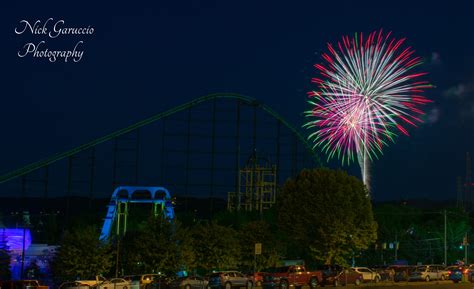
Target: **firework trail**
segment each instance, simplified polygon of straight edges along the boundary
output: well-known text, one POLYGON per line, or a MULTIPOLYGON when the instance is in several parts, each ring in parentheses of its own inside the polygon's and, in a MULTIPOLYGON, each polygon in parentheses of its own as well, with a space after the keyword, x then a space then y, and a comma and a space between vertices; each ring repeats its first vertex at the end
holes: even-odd
POLYGON ((421 58, 413 56, 414 52, 410 47, 402 48, 405 39, 396 40, 390 37, 390 33, 384 36, 381 29, 379 32, 372 32, 365 39, 362 33, 351 38, 345 35, 337 45, 328 44, 328 53, 322 54, 323 62, 314 66, 321 75, 311 80, 318 85, 318 89, 308 93, 311 110, 305 112, 309 120, 304 126, 314 131, 308 136, 314 143, 314 148, 319 147, 327 154, 328 160, 334 157, 341 159, 343 164, 349 164, 357 159, 361 168, 363 181, 369 190, 369 167, 372 160, 382 154, 383 147, 394 141, 399 132, 408 135, 407 126, 415 126, 423 121, 419 117, 425 113, 419 107, 431 101, 422 95, 424 89, 432 87, 429 82, 417 80, 426 74, 413 72, 414 68, 421 64, 421 58))

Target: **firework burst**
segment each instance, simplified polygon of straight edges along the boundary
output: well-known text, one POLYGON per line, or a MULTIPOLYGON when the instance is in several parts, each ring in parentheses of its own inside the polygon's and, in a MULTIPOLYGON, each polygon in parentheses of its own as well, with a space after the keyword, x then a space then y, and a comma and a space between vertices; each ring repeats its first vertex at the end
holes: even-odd
POLYGON ((372 32, 365 39, 362 33, 351 38, 345 35, 337 45, 328 44, 328 53, 322 54, 323 62, 314 66, 321 75, 311 80, 318 85, 318 89, 308 93, 312 109, 304 113, 310 119, 304 126, 314 130, 309 137, 314 143, 314 148, 319 147, 327 154, 328 160, 334 157, 341 159, 343 164, 349 164, 357 159, 361 167, 364 184, 369 185, 368 169, 370 161, 382 154, 383 147, 394 141, 395 137, 400 133, 408 135, 407 126, 415 126, 422 121, 420 116, 424 114, 420 107, 432 101, 421 95, 424 89, 431 87, 429 82, 417 80, 427 73, 414 73, 414 68, 421 64, 421 58, 413 56, 414 52, 410 47, 402 48, 405 39, 396 40, 390 37, 390 33, 384 36, 381 30, 377 32, 372 32))

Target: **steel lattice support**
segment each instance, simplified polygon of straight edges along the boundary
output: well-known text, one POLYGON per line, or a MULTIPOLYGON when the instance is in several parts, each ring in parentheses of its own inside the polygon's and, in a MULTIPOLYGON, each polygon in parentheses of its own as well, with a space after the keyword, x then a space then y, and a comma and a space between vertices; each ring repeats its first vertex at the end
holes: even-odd
MULTIPOLYGON (((65 219, 69 220, 69 208, 73 209, 72 197, 81 196, 88 197, 90 209, 95 198, 99 198, 110 191, 110 184, 114 188, 119 185, 168 185, 178 197, 183 197, 184 211, 190 210, 190 200, 199 197, 209 198, 207 213, 211 215, 222 205, 221 201, 229 191, 237 192, 245 185, 238 174, 245 165, 245 160, 257 152, 275 164, 275 183, 280 185, 280 181, 295 175, 307 162, 311 166, 319 166, 319 161, 301 133, 267 106, 247 97, 234 94, 215 94, 196 99, 63 153, 58 154, 39 162, 29 165, 0 177, 0 184, 16 178, 19 185, 19 195, 24 199, 28 198, 35 189, 45 198, 58 195, 65 196, 67 210, 65 219)), ((240 195, 236 195, 235 206, 243 209, 246 201, 240 195)), ((252 207, 259 208, 255 203, 252 207)), ((259 196, 253 200, 263 198, 259 196)))

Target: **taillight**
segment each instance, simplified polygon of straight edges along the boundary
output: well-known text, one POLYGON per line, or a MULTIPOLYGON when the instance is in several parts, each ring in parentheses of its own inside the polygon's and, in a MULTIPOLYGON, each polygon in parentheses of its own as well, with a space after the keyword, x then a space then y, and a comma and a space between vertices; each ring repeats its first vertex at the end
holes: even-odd
POLYGON ((450 275, 452 273, 451 270, 448 270, 448 274, 450 275))

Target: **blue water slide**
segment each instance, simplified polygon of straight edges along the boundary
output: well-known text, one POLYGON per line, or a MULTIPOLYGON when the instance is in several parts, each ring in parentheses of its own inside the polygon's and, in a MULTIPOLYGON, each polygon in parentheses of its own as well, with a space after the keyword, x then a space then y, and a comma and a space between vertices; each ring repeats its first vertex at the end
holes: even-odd
POLYGON ((157 204, 163 207, 163 212, 168 219, 171 220, 175 217, 173 205, 169 191, 163 187, 150 187, 128 186, 121 186, 116 188, 112 194, 110 202, 108 206, 107 212, 99 239, 103 242, 107 242, 109 240, 113 225, 117 217, 117 208, 120 203, 144 203, 157 204))

